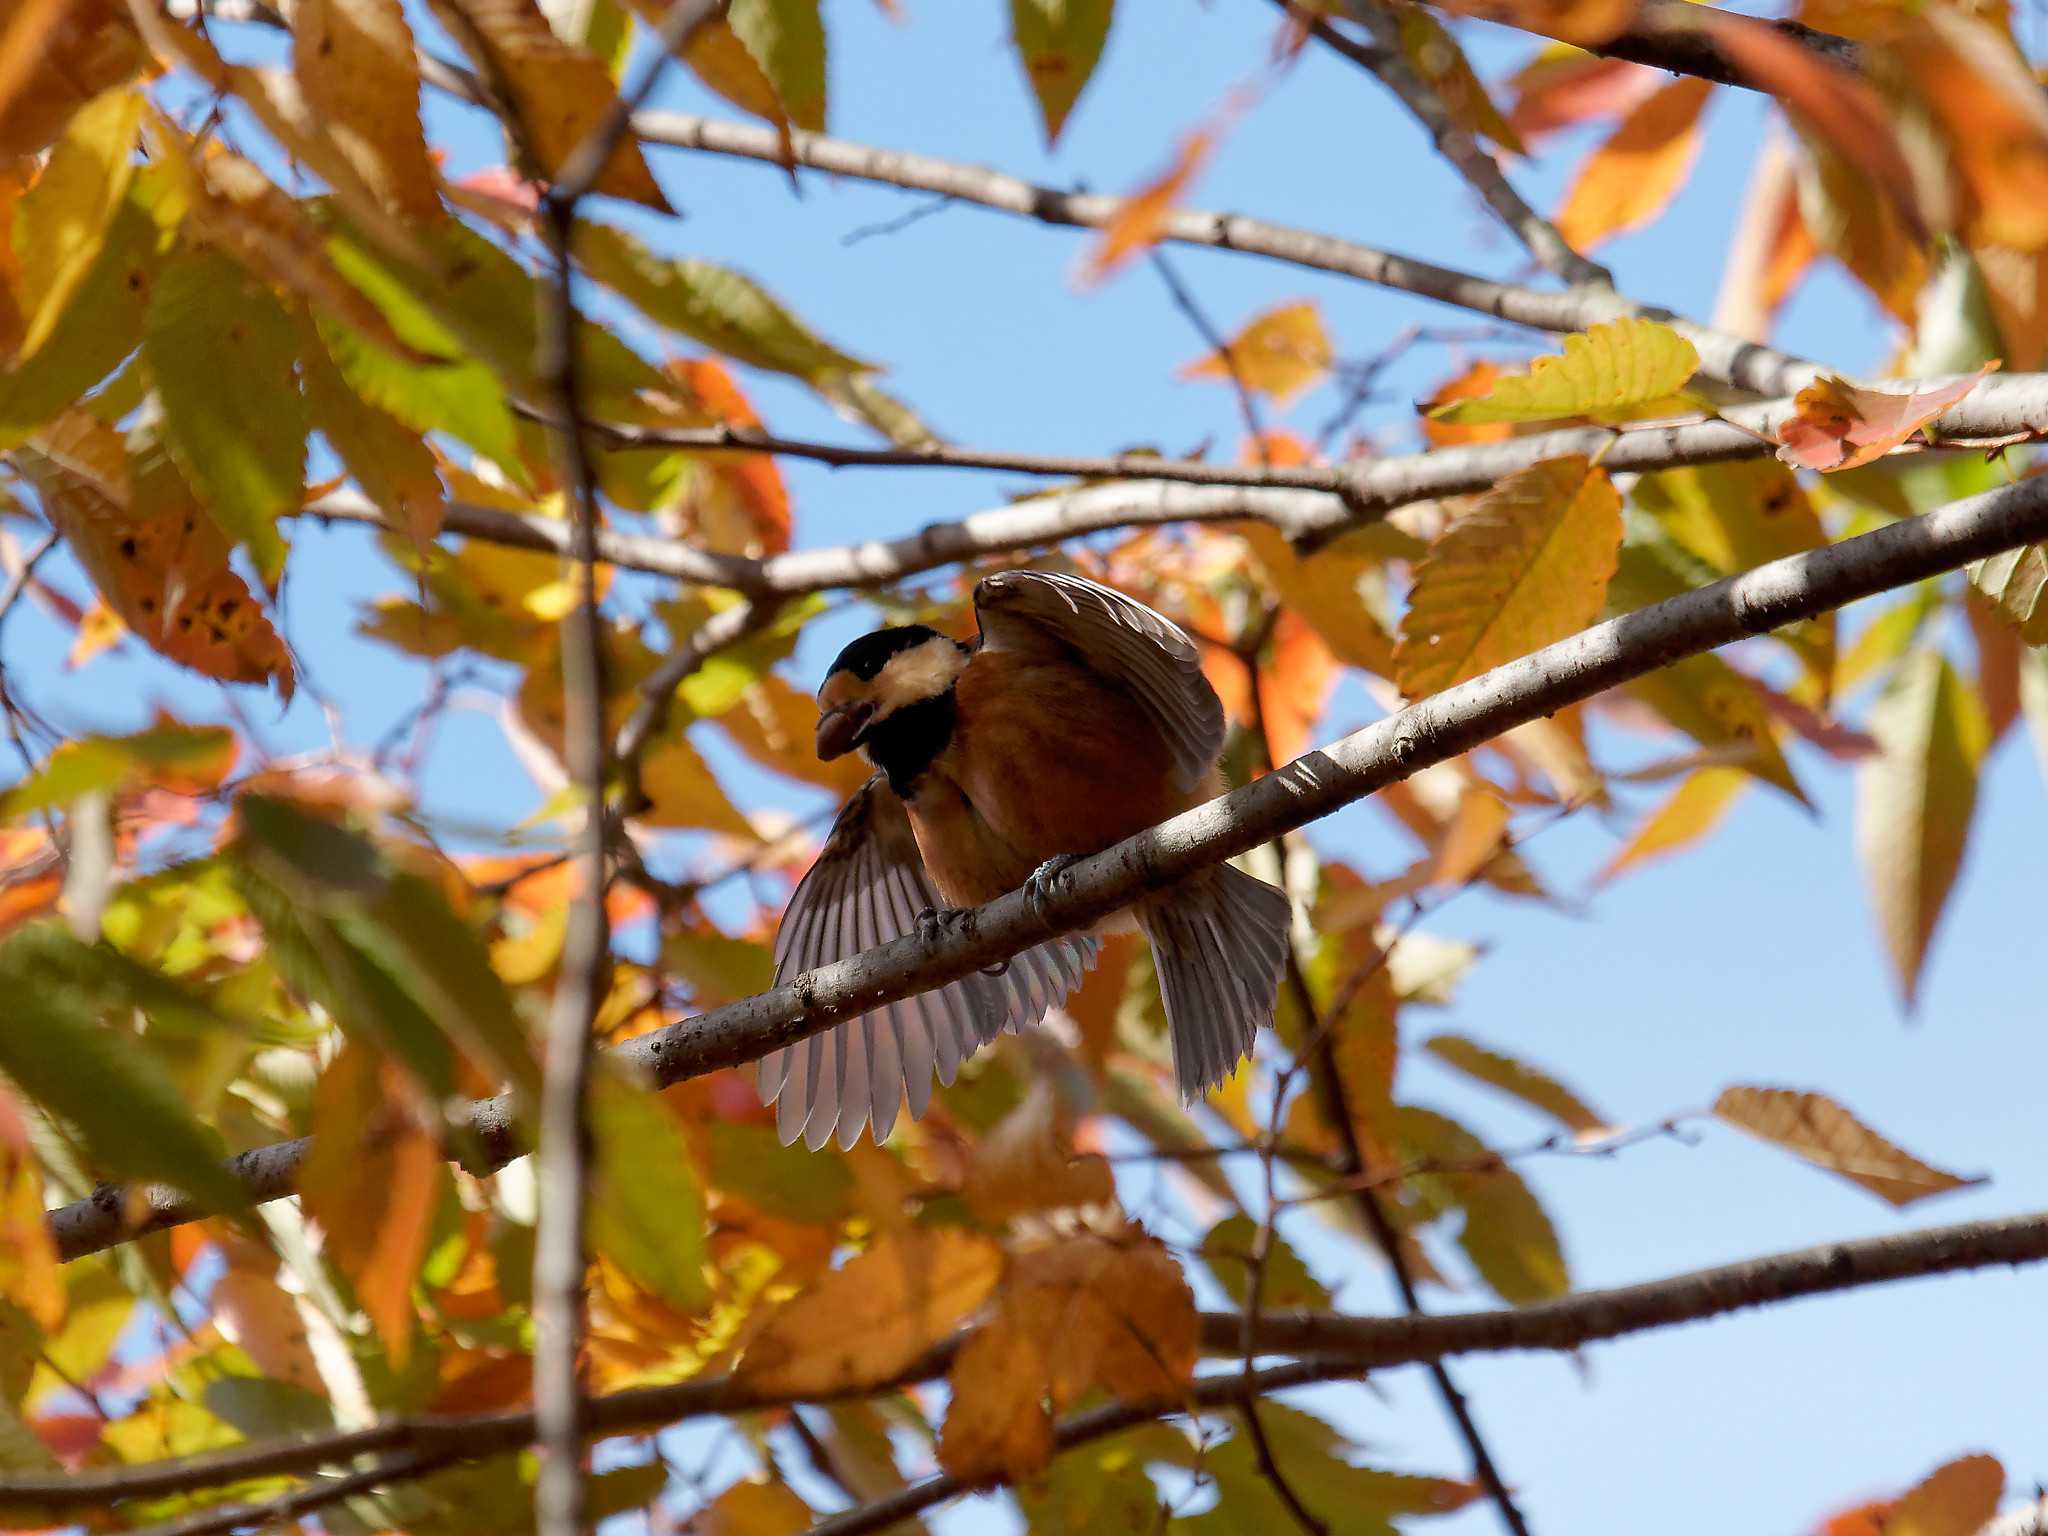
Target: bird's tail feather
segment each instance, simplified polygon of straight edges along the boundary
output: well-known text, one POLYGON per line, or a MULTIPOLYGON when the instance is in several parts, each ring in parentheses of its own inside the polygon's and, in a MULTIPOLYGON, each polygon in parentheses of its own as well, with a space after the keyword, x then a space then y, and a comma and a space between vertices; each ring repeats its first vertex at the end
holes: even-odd
POLYGON ((1283 891, 1224 864, 1213 868, 1138 906, 1135 915, 1152 948, 1180 1092, 1190 1102, 1228 1078, 1251 1049, 1258 1027, 1269 1024, 1289 940, 1290 905, 1283 891))

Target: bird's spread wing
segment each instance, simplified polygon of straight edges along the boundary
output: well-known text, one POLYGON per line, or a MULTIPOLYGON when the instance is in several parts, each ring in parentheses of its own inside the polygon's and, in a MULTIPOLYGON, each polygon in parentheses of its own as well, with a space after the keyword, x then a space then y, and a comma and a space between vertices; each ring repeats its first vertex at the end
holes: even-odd
MULTIPOLYGON (((837 1133, 841 1147, 850 1147, 871 1120, 877 1142, 889 1135, 906 1089, 913 1120, 923 1115, 934 1078, 950 1085, 964 1059, 1005 1029, 1017 1030, 1063 1002, 1095 960, 1098 946, 1093 938, 1069 935, 1015 956, 1002 976, 974 975, 848 1020, 761 1059, 758 1082, 764 1102, 776 1104, 778 1134, 786 1144, 801 1135, 814 1151, 837 1133)), ((817 860, 793 893, 780 925, 774 952, 778 985, 799 974, 914 932, 919 911, 943 905, 926 874, 903 804, 878 773, 843 807, 817 860)))
POLYGON ((1227 729, 1221 703, 1202 672, 1198 650, 1183 630, 1154 610, 1118 592, 1077 576, 1030 570, 1012 570, 989 575, 976 586, 975 598, 984 644, 995 650, 1042 650, 1052 640, 1094 670, 1125 688, 1155 724, 1170 751, 1176 783, 1183 790, 1195 790, 1219 756, 1227 729))

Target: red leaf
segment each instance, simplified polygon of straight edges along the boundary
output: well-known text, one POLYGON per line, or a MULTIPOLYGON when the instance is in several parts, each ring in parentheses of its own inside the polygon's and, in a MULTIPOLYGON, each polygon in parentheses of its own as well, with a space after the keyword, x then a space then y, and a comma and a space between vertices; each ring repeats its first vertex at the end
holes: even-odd
POLYGON ((1796 414, 1778 427, 1779 457, 1788 464, 1828 472, 1856 467, 1885 455, 1964 397, 1989 372, 1998 366, 1994 361, 1970 375, 1929 390, 1899 394, 1863 388, 1830 374, 1801 390, 1795 400, 1796 414))

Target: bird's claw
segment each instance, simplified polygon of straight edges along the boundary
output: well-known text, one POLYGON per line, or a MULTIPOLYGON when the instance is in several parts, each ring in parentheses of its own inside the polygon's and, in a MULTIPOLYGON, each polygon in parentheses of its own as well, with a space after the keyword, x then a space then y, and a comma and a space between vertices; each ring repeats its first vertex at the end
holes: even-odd
POLYGON ((1043 862, 1028 879, 1024 888, 1034 910, 1041 920, 1045 920, 1045 906, 1051 895, 1051 883, 1081 859, 1082 855, 1057 855, 1043 862))
POLYGON ((939 909, 927 906, 918 912, 914 920, 914 930, 920 940, 929 945, 937 942, 957 909, 939 909))

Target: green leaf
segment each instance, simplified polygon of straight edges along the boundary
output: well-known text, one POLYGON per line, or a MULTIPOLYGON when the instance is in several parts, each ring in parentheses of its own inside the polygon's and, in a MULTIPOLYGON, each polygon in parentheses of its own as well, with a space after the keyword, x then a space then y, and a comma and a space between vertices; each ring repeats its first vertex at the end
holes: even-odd
POLYGON ((31 357, 53 334, 60 316, 97 262, 112 225, 124 203, 135 166, 134 148, 145 97, 138 91, 119 86, 98 96, 73 118, 34 185, 22 198, 15 214, 14 247, 20 266, 19 294, 25 329, 16 359, 31 357))
POLYGON ((870 372, 840 372, 821 375, 810 382, 820 395, 842 416, 869 426, 897 446, 915 448, 935 445, 943 440, 909 406, 881 387, 870 372))
POLYGON ((1061 1453, 1041 1476, 1018 1487, 1015 1494, 1033 1536, 1068 1536, 1072 1533, 1099 1533, 1103 1536, 1147 1536, 1161 1527, 1161 1499, 1145 1469, 1145 1455, 1121 1436, 1061 1453))
POLYGON ((770 949, 764 944, 707 930, 688 930, 665 936, 662 947, 663 965, 689 986, 697 1005, 733 1001, 768 990, 772 986, 774 966, 770 949))
POLYGON ((355 394, 314 327, 300 326, 301 370, 311 423, 327 440, 365 496, 397 527, 405 530, 417 543, 431 540, 440 529, 446 510, 445 493, 438 476, 435 456, 418 433, 355 394))
POLYGON ((591 1078, 589 1118, 595 1151, 595 1174, 590 1213, 592 1242, 639 1283, 685 1311, 697 1312, 709 1304, 705 1212, 692 1161, 677 1126, 659 1099, 598 1062, 591 1078))
POLYGON ((1048 144, 1056 142, 1074 104, 1092 76, 1105 44, 1114 11, 1114 0, 1011 0, 1012 38, 1043 117, 1048 144))
POLYGON ((1962 863, 1976 800, 1979 766, 1989 744, 1989 726, 1980 700, 1939 651, 1924 649, 1910 654, 1871 710, 1867 728, 1881 749, 1858 770, 1856 832, 1858 850, 1882 934, 1907 1006, 1915 1001, 1928 947, 1962 863))
POLYGON ((1487 395, 1450 402, 1432 411, 1432 418, 1454 424, 1540 421, 1579 416, 1614 420, 1676 396, 1699 366, 1694 345, 1666 326, 1651 320, 1633 317, 1592 326, 1586 332, 1565 337, 1563 354, 1536 358, 1527 374, 1503 377, 1487 395))
POLYGON ((276 521, 303 501, 307 424, 295 376, 297 345, 294 326, 267 286, 223 253, 187 249, 172 255, 159 275, 146 319, 144 348, 163 406, 168 441, 180 469, 230 539, 247 548, 266 586, 275 590, 287 552, 276 521))
POLYGON ((1465 1219, 1457 1240, 1484 1282, 1509 1304, 1522 1305, 1563 1294, 1571 1288, 1567 1267, 1554 1226, 1526 1184, 1512 1169, 1502 1166, 1484 1142, 1449 1117, 1414 1106, 1402 1106, 1397 1113, 1400 1141, 1407 1156, 1441 1167, 1444 1171, 1415 1175, 1409 1182, 1434 1207, 1461 1211, 1465 1219))
POLYGON ((248 867, 259 878, 244 889, 260 918, 289 932, 294 922, 307 949, 302 959, 336 968, 332 986, 362 989, 359 996, 342 995, 343 1017, 387 1049, 396 1047, 430 1087, 441 1077, 431 1049, 417 1033, 421 1018, 528 1099, 538 1091, 540 1076, 533 1046, 479 936, 450 909, 437 888, 421 877, 393 869, 374 845, 354 833, 276 800, 247 795, 237 802, 244 835, 240 847, 248 867), (376 1007, 396 990, 409 1001, 391 1021, 381 1019, 376 1007), (286 900, 285 910, 263 897, 265 884, 286 900))
POLYGON ((63 742, 34 773, 0 797, 0 817, 14 818, 68 804, 85 794, 114 790, 148 769, 208 768, 234 756, 235 738, 228 729, 166 723, 126 737, 86 736, 63 742))
POLYGON ((827 99, 826 38, 818 0, 733 0, 726 17, 731 28, 772 87, 791 126, 820 133, 826 126, 827 99))
POLYGON ((31 358, 0 373, 0 447, 18 447, 116 367, 139 343, 154 281, 162 231, 133 194, 117 209, 93 264, 56 321, 48 341, 31 358))
POLYGON ((777 1219, 813 1225, 835 1225, 851 1215, 854 1186, 851 1172, 839 1158, 824 1153, 812 1154, 799 1144, 783 1145, 769 1126, 712 1121, 708 1128, 711 1152, 710 1183, 723 1194, 737 1196, 777 1219))
POLYGON ((1562 1124, 1575 1134, 1598 1134, 1612 1123, 1589 1107, 1560 1082, 1533 1066, 1487 1047, 1467 1037, 1449 1033, 1436 1035, 1424 1043, 1425 1049, 1456 1070, 1512 1096, 1562 1124))
MULTIPOLYGON (((1275 1232, 1269 1242, 1260 1289, 1260 1306, 1267 1310, 1325 1310, 1331 1305, 1330 1293, 1310 1272, 1298 1254, 1275 1232)), ((1258 1226, 1248 1214, 1240 1212, 1219 1220, 1204 1237, 1198 1252, 1214 1277, 1237 1305, 1244 1305, 1251 1277, 1251 1262, 1258 1226)))
POLYGON ((230 1209, 241 1203, 240 1186, 226 1170, 220 1137, 193 1118, 180 1091, 159 1060, 130 1030, 108 1023, 106 1015, 140 1009, 207 1019, 206 1007, 170 982, 105 949, 89 947, 51 928, 29 928, 0 944, 0 993, 8 997, 9 1023, 0 1032, 0 1069, 29 1097, 76 1128, 98 1171, 110 1177, 167 1182, 214 1209, 230 1209))
POLYGON ((647 317, 743 364, 810 380, 838 373, 871 371, 873 366, 827 344, 755 281, 734 270, 695 258, 672 260, 657 256, 634 236, 614 226, 587 222, 577 228, 574 254, 587 273, 637 306, 647 317))

